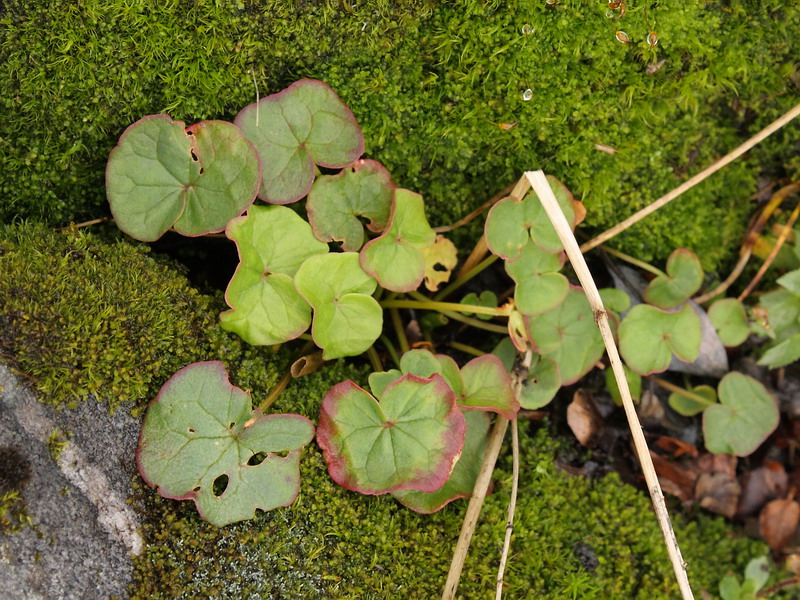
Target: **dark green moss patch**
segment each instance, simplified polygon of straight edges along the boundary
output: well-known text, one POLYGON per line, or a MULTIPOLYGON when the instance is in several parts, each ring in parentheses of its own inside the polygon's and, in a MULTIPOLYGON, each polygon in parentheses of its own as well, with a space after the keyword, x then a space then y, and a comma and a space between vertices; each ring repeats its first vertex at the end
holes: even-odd
MULTIPOLYGON (((650 1, 631 6, 621 19, 606 17, 607 3, 573 0, 549 4, 529 1, 440 3, 427 0, 355 2, 278 2, 198 3, 183 0, 157 9, 147 3, 11 0, 4 3, 0 26, 0 93, 8 118, 0 119, 0 221, 19 215, 46 218, 50 223, 99 216, 104 211, 103 171, 107 156, 123 129, 145 114, 166 112, 176 119, 230 118, 255 98, 254 75, 262 95, 275 92, 301 77, 315 77, 328 82, 351 108, 365 131, 367 154, 385 163, 399 184, 421 192, 430 202, 433 226, 455 222, 529 169, 542 168, 560 178, 588 207, 587 229, 605 229, 672 189, 800 101, 796 33, 800 26, 800 7, 790 3, 689 1, 671 5, 650 1), (614 34, 623 29, 633 42, 621 45, 614 34), (649 30, 657 32, 659 44, 651 48, 646 41, 649 30), (617 149, 614 155, 596 149, 596 143, 617 149)), ((759 176, 798 176, 798 128, 794 123, 613 243, 642 260, 663 259, 678 246, 690 247, 710 271, 732 254, 752 208, 748 201, 759 176)), ((476 238, 478 222, 455 236, 462 251, 476 238)))

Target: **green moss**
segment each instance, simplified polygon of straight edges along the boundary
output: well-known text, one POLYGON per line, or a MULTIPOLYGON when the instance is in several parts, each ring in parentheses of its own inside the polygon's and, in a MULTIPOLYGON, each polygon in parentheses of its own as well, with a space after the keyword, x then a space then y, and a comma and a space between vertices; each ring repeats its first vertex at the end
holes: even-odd
POLYGON ((73 404, 91 394, 108 401, 112 409, 121 402, 134 401, 141 408, 174 372, 193 361, 218 359, 226 363, 235 381, 258 394, 264 395, 278 380, 289 359, 289 352, 276 354, 267 348, 252 348, 217 326, 217 314, 225 307, 221 299, 199 294, 172 264, 150 253, 148 246, 120 241, 107 243, 82 230, 55 232, 34 224, 0 227, 0 326, 0 350, 36 381, 41 400, 54 405, 73 404))
MULTIPOLYGON (((308 447, 301 462, 302 493, 293 506, 258 515, 257 519, 218 530, 199 520, 192 504, 163 500, 150 491, 142 493, 149 517, 144 532, 148 548, 135 564, 134 598, 190 598, 194 597, 253 598, 431 599, 440 596, 467 502, 460 500, 431 516, 418 515, 400 506, 389 497, 365 497, 343 490, 331 481, 318 449, 308 447)), ((667 598, 679 595, 648 497, 611 475, 595 481, 570 476, 554 467, 553 460, 557 447, 542 430, 530 436, 522 435, 522 476, 512 548, 506 578, 508 598, 667 598)), ((740 573, 749 559, 764 552, 764 546, 732 534, 722 519, 700 516, 693 521, 677 520, 676 529, 696 592, 703 588, 715 594, 717 582, 730 569, 740 573)), ((459 591, 460 598, 492 598, 510 485, 510 461, 504 457, 496 474, 495 492, 487 499, 465 566, 459 591)))
MULTIPOLYGON (((607 19, 605 2, 566 0, 552 6, 528 0, 438 3, 429 0, 379 1, 366 3, 269 0, 200 4, 180 0, 156 9, 146 2, 12 0, 5 3, 0 44, 0 91, 8 118, 0 119, 0 214, 3 221, 17 215, 39 216, 55 222, 103 214, 103 169, 107 155, 125 126, 147 113, 167 112, 178 119, 229 118, 255 98, 253 74, 264 96, 303 76, 326 79, 352 108, 365 132, 368 154, 386 163, 399 184, 420 191, 430 202, 433 225, 455 221, 529 169, 541 167, 561 178, 588 206, 587 228, 596 230, 610 226, 681 183, 798 102, 797 41, 800 7, 778 2, 692 0, 675 6, 652 1, 631 5, 621 19, 607 19), (645 40, 649 30, 656 30, 660 43, 651 49, 645 40), (615 30, 624 30, 634 42, 620 45, 615 30), (595 143, 613 146, 616 155, 595 150, 595 143), (524 102, 521 93, 530 87, 534 99, 524 102), (508 131, 497 123, 517 123, 508 131), (648 65, 662 65, 650 75, 648 65)), ((663 259, 678 245, 696 250, 708 270, 733 253, 745 223, 758 176, 798 175, 796 123, 771 137, 759 147, 615 241, 619 248, 644 260, 663 259)), ((455 236, 463 251, 475 237, 478 222, 455 236)))
POLYGON ((20 448, 9 446, 0 446, 0 534, 10 534, 17 533, 27 526, 32 524, 22 492, 30 479, 31 475, 30 464, 20 448))
POLYGON ((53 429, 47 441, 48 450, 54 461, 58 461, 69 440, 69 434, 64 433, 58 429, 53 429))

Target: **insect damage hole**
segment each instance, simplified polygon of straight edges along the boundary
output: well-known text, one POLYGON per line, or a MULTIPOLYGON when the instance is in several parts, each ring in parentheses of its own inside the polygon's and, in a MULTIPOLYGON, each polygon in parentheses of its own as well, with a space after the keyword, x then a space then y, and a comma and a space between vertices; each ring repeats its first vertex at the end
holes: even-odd
POLYGON ((222 474, 215 479, 213 483, 212 489, 214 496, 219 497, 226 491, 229 482, 229 478, 227 474, 222 474))

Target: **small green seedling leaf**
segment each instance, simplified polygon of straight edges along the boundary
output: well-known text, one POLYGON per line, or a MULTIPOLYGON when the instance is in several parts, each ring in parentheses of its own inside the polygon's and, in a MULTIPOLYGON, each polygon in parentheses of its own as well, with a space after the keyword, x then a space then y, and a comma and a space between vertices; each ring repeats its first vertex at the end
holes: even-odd
POLYGON ((738 346, 746 340, 750 332, 749 326, 744 306, 739 300, 732 298, 724 298, 713 303, 708 312, 708 316, 714 326, 720 339, 725 346, 730 347, 738 346))
POLYGON ((795 295, 800 296, 800 268, 784 275, 777 280, 777 283, 787 290, 795 295))
POLYGON ((687 390, 693 394, 702 398, 706 401, 702 402, 682 394, 674 392, 670 394, 668 400, 670 407, 678 413, 684 416, 690 417, 698 414, 710 406, 717 403, 717 392, 713 387, 705 385, 701 385, 687 390))
POLYGON ((197 236, 222 231, 230 220, 242 214, 254 200, 261 180, 261 173, 257 152, 237 127, 224 121, 204 121, 187 128, 182 123, 162 114, 145 117, 127 128, 110 154, 106 170, 106 191, 113 216, 120 229, 132 237, 144 241, 155 241, 173 226, 178 233, 188 236, 197 236))
POLYGON ((463 448, 466 424, 453 392, 438 373, 427 379, 408 374, 385 387, 380 403, 350 380, 333 387, 323 399, 317 435, 318 442, 323 451, 332 479, 347 489, 365 494, 377 495, 408 488, 432 493, 442 487, 448 479, 463 448))
POLYGON ((407 292, 417 288, 423 280, 425 273, 425 258, 422 249, 435 243, 436 237, 425 216, 423 199, 420 195, 405 189, 396 189, 395 194, 395 205, 388 229, 383 235, 367 243, 361 251, 361 267, 386 289, 398 292, 407 292))
POLYGON ((412 374, 424 378, 428 378, 435 374, 441 375, 447 384, 453 391, 457 399, 465 395, 465 388, 458 365, 451 357, 443 354, 436 354, 424 349, 413 349, 401 355, 400 366, 401 374, 412 374))
MULTIPOLYGON (((467 293, 462 299, 460 303, 465 305, 486 307, 487 308, 496 308, 498 303, 497 297, 495 293, 487 290, 488 291, 482 291, 479 296, 473 292, 467 293)), ((476 317, 481 320, 489 320, 494 317, 491 315, 477 314, 476 317)), ((463 314, 467 316, 473 315, 474 313, 463 312, 463 314)))
POLYGON ((317 238, 323 241, 340 241, 344 251, 360 251, 365 238, 364 227, 358 217, 367 218, 366 228, 375 233, 383 231, 390 217, 395 185, 388 171, 379 162, 361 159, 335 175, 322 175, 316 179, 308 195, 307 210, 309 221, 317 238))
POLYGON ((488 354, 469 361, 461 370, 461 374, 464 384, 464 396, 458 399, 459 404, 464 408, 468 408, 496 412, 508 419, 513 419, 520 407, 516 399, 511 380, 501 361, 493 355, 488 354))
POLYGON ((749 376, 736 372, 730 372, 722 379, 718 387, 719 403, 707 408, 703 414, 703 429, 707 450, 717 454, 725 453, 744 457, 750 454, 778 427, 779 413, 776 401, 761 383, 749 376))
POLYGON ((326 168, 339 168, 349 165, 362 155, 364 148, 363 136, 352 113, 328 85, 314 79, 301 79, 282 91, 247 106, 236 116, 235 123, 257 149, 263 168, 263 178, 258 197, 272 204, 288 204, 299 200, 308 193, 314 180, 315 164, 326 168))
POLYGON ((311 256, 297 271, 294 280, 296 289, 314 309, 312 336, 316 344, 323 349, 323 358, 327 360, 360 354, 368 349, 380 335, 383 323, 383 315, 381 307, 371 295, 376 288, 377 282, 360 268, 358 254, 353 252, 311 256))
POLYGON ((569 290, 569 282, 563 274, 558 273, 564 262, 564 252, 554 253, 546 252, 534 244, 526 244, 522 250, 518 259, 505 263, 506 271, 516 284, 515 293, 515 303, 518 310, 527 315, 533 315, 551 310, 563 301, 569 290))
POLYGON ((424 492, 412 490, 405 490, 392 492, 393 496, 403 505, 417 512, 424 514, 429 514, 439 510, 452 501, 461 498, 470 497, 482 463, 487 442, 490 419, 486 413, 478 411, 466 411, 464 415, 466 426, 465 440, 462 453, 446 483, 439 490, 432 492, 424 492))
POLYGON ((759 307, 766 310, 768 323, 772 335, 777 341, 781 341, 800 332, 800 296, 785 289, 777 289, 762 295, 759 299, 759 307))
POLYGON ((763 365, 773 369, 785 366, 799 359, 800 359, 800 334, 794 334, 769 348, 758 361, 758 365, 763 365))
POLYGON ((647 302, 660 308, 667 309, 677 306, 688 299, 699 289, 702 284, 704 274, 698 258, 695 253, 687 249, 679 248, 672 252, 667 261, 666 269, 667 277, 658 276, 651 282, 645 290, 643 296, 647 302))
POLYGON ((464 409, 473 409, 498 413, 511 420, 519 409, 519 405, 515 398, 510 378, 501 361, 493 355, 486 355, 470 360, 460 371, 454 360, 446 355, 432 353, 423 349, 415 349, 407 352, 401 357, 400 366, 403 374, 412 374, 422 377, 429 377, 435 374, 441 375, 450 388, 454 391, 458 403, 464 409))
POLYGON ((610 311, 612 311, 618 315, 628 310, 631 304, 630 297, 624 290, 613 288, 602 288, 599 291, 604 307, 610 311))
POLYGON ((437 235, 434 243, 421 249, 424 258, 425 266, 424 280, 426 289, 433 292, 438 290, 441 284, 447 282, 458 262, 457 253, 457 249, 453 242, 441 235, 437 235))
POLYGON ((667 312, 642 303, 632 308, 619 327, 620 352, 627 365, 642 376, 667 370, 673 353, 683 362, 694 362, 698 357, 701 339, 701 326, 699 317, 690 304, 684 305, 679 311, 667 312))
POLYGON ((519 401, 521 407, 528 410, 536 410, 545 406, 554 398, 561 386, 561 377, 558 363, 551 358, 535 355, 537 358, 535 363, 530 367, 528 377, 521 390, 519 401))
MULTIPOLYGON (((546 252, 555 253, 562 249, 561 243, 536 193, 531 190, 521 201, 509 196, 503 199, 493 206, 487 217, 485 228, 486 242, 491 251, 505 260, 513 261, 518 259, 524 247, 531 241, 546 252)), ((548 175, 547 179, 566 218, 572 228, 576 225, 577 219, 576 204, 571 193, 557 178, 548 175)))
POLYGON ((221 327, 236 333, 251 345, 272 345, 294 339, 307 330, 311 322, 311 308, 295 289, 292 278, 302 263, 311 256, 328 253, 328 246, 314 237, 308 224, 291 209, 280 206, 252 206, 246 216, 231 220, 225 234, 236 243, 240 261, 226 291, 226 301, 232 310, 220 314, 221 327))
MULTIPOLYGON (((623 368, 633 402, 638 402, 641 396, 642 378, 639 374, 635 372, 625 365, 623 365, 623 368)), ((609 391, 613 402, 618 406, 623 406, 621 394, 612 368, 607 368, 604 374, 606 386, 609 391)))
POLYGON ((563 302, 553 310, 528 318, 527 322, 531 340, 539 353, 556 361, 559 367, 563 386, 575 382, 588 372, 603 355, 605 348, 600 332, 595 323, 593 313, 584 293, 580 288, 571 288, 563 302))
POLYGON ((269 510, 291 504, 297 496, 300 486, 299 460, 301 448, 313 439, 314 427, 307 418, 297 415, 264 415, 258 410, 252 410, 250 394, 230 384, 224 365, 218 360, 193 364, 183 368, 167 381, 149 406, 143 423, 137 454, 138 470, 149 486, 158 486, 158 493, 167 498, 194 501, 202 517, 214 525, 220 526, 254 517, 255 509, 269 510), (214 485, 227 484, 221 493, 214 485), (289 452, 283 458, 276 453, 289 452), (265 453, 263 460, 256 462, 265 453))
POLYGON ((766 555, 750 560, 745 569, 745 580, 754 582, 756 592, 765 586, 769 579, 770 574, 769 559, 766 555))
POLYGON ((403 374, 403 372, 397 369, 391 369, 388 371, 371 373, 368 377, 369 386, 372 394, 376 399, 380 400, 386 387, 391 383, 400 378, 403 374))

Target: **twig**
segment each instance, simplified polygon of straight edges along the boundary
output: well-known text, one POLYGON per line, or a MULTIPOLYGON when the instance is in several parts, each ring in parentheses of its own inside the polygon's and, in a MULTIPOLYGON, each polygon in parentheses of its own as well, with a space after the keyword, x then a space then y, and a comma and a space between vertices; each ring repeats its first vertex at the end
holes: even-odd
POLYGON ((728 154, 724 156, 705 169, 657 200, 628 218, 589 241, 580 246, 581 252, 586 252, 607 241, 651 214, 696 185, 746 152, 767 137, 785 125, 800 114, 800 104, 799 104, 728 154))
POLYGON ((459 581, 470 543, 491 479, 494 468, 509 421, 501 416, 498 416, 491 433, 488 441, 482 465, 474 486, 473 491, 461 529, 442 596, 442 600, 454 600, 459 581))
POLYGON ((715 402, 703 397, 699 395, 658 377, 653 376, 652 381, 657 385, 669 391, 680 395, 704 406, 709 406, 715 404, 715 402))
MULTIPOLYGON (((504 578, 505 568, 509 552, 514 520, 518 490, 519 474, 519 450, 518 427, 516 416, 511 422, 512 430, 512 488, 508 508, 505 538, 498 571, 496 593, 496 600, 501 600, 504 578)), ((530 351, 526 354, 530 355, 530 351)))
POLYGON ((745 290, 741 293, 737 299, 741 302, 749 295, 761 279, 773 262, 792 229, 794 224, 800 215, 800 204, 798 204, 791 214, 787 222, 783 227, 774 245, 769 254, 758 270, 756 274, 745 290))
POLYGON ((501 199, 509 194, 515 184, 511 184, 482 205, 461 219, 448 226, 441 226, 433 228, 435 232, 440 233, 449 232, 467 224, 492 206, 501 199))
POLYGON ((788 195, 800 190, 800 184, 792 183, 775 192, 769 201, 749 228, 740 251, 740 256, 733 270, 725 280, 713 289, 692 299, 699 304, 704 303, 725 292, 742 273, 752 254, 753 247, 771 215, 788 195))
POLYGON ((794 586, 800 584, 800 576, 794 576, 763 589, 759 592, 759 596, 767 597, 787 587, 794 586))
POLYGON ((644 473, 650 495, 682 596, 686 600, 693 598, 686 571, 670 520, 663 495, 631 396, 627 381, 608 320, 608 316, 594 281, 571 229, 542 171, 525 172, 525 176, 537 194, 566 251, 574 270, 578 277, 594 313, 595 319, 604 341, 619 390, 632 435, 635 449, 644 473))

